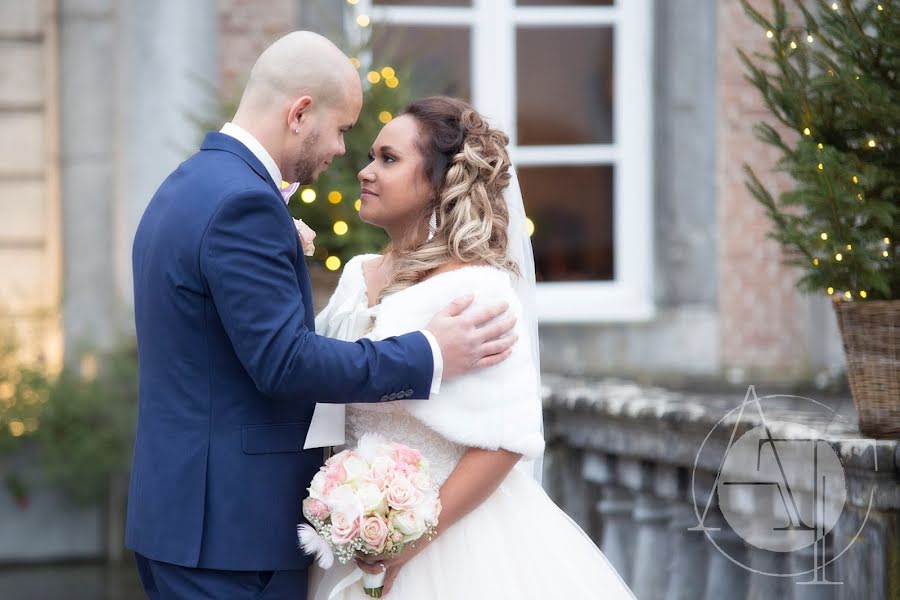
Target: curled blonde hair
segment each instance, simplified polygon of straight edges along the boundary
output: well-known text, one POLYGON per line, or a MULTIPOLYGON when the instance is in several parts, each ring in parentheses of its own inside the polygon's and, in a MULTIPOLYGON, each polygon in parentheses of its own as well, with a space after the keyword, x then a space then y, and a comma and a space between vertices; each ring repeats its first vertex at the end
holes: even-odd
POLYGON ((510 138, 500 130, 490 127, 486 120, 466 102, 453 98, 438 96, 415 101, 406 107, 400 114, 412 116, 417 122, 419 133, 417 145, 423 157, 425 175, 436 200, 427 204, 415 226, 417 232, 427 228, 433 211, 436 215, 436 230, 432 240, 419 240, 400 250, 388 247, 397 256, 389 280, 380 293, 379 301, 388 295, 421 282, 442 266, 452 261, 473 264, 486 264, 518 274, 518 266, 507 255, 509 213, 503 194, 510 181, 510 161, 507 148, 510 138))

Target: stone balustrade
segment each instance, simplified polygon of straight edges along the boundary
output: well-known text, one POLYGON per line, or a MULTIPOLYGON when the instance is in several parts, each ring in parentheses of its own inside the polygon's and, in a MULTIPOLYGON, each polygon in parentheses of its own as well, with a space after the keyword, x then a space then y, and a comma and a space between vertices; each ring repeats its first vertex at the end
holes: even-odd
POLYGON ((545 375, 545 425, 547 446, 545 486, 550 494, 591 535, 640 600, 758 600, 775 598, 790 600, 895 600, 900 598, 900 452, 897 441, 864 439, 857 430, 852 405, 848 399, 810 399, 788 396, 757 397, 753 388, 744 393, 688 394, 611 380, 592 382, 545 375))

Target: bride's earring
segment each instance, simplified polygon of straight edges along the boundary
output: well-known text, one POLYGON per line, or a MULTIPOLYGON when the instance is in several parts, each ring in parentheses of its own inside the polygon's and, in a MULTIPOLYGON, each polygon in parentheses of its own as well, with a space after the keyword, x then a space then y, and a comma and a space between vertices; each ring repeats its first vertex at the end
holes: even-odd
POLYGON ((436 210, 433 209, 431 216, 429 220, 429 226, 428 241, 430 241, 434 236, 437 230, 436 210))

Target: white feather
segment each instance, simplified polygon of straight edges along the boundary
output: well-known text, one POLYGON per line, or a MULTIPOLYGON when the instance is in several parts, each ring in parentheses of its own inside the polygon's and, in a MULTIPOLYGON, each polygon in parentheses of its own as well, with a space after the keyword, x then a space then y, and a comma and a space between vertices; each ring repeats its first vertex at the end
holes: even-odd
POLYGON ((304 552, 311 555, 315 555, 318 565, 323 569, 327 570, 334 564, 334 555, 329 545, 317 532, 313 527, 307 524, 301 524, 297 528, 299 543, 304 552))

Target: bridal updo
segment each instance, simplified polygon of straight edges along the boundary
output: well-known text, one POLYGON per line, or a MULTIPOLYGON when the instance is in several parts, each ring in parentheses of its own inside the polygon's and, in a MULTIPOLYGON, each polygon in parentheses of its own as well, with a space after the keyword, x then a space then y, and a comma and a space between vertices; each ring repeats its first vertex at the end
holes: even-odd
POLYGON ((507 257, 507 233, 509 214, 503 194, 511 178, 509 171, 511 164, 507 149, 510 138, 500 130, 492 127, 469 103, 453 98, 438 96, 412 102, 399 114, 411 116, 417 123, 419 134, 416 145, 423 158, 424 174, 435 199, 426 203, 418 222, 418 230, 427 232, 433 212, 436 217, 436 230, 431 240, 423 239, 411 247, 402 249, 394 248, 396 258, 391 279, 381 292, 379 300, 390 294, 421 282, 440 267, 453 261, 494 266, 518 274, 517 264, 507 257))

